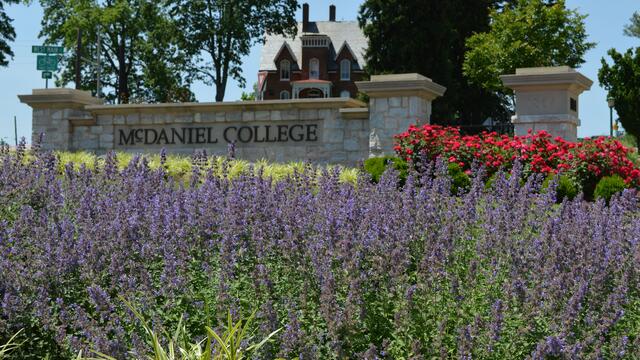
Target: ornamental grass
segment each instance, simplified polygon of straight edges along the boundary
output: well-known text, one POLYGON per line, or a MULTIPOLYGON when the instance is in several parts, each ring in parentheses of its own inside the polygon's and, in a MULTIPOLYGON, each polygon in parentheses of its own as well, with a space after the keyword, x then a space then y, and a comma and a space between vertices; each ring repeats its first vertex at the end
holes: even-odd
POLYGON ((472 359, 634 359, 640 357, 640 215, 636 193, 628 189, 606 201, 587 202, 577 199, 556 204, 555 191, 542 191, 542 176, 532 175, 521 183, 523 167, 516 163, 508 174, 498 171, 487 189, 484 169, 470 169, 472 185, 452 196, 447 164, 441 161, 410 173, 401 188, 392 169, 376 183, 361 180, 356 184, 340 181, 340 171, 304 166, 276 180, 259 171, 248 171, 230 179, 226 165, 202 168, 203 159, 194 157, 188 183, 172 178, 163 165, 152 169, 144 158, 135 157, 122 169, 116 155, 110 154, 94 167, 66 165, 61 174, 58 156, 38 151, 27 162, 20 151, 0 154, 0 345, 21 329, 18 348, 9 355, 17 359, 74 359, 74 355, 102 353, 117 359, 140 359, 154 350, 146 334, 170 333, 178 327, 195 345, 203 342, 211 331, 224 334, 226 325, 256 311, 252 324, 256 340, 272 337, 254 356, 261 359, 472 359), (119 299, 126 298, 143 322, 119 299))

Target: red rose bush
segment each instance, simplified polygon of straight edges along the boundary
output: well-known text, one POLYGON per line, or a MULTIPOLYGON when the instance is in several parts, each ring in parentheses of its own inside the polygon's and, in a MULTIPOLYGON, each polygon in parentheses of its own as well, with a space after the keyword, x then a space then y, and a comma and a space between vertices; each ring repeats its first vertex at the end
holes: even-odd
POLYGON ((525 169, 525 175, 539 173, 547 176, 561 173, 569 176, 583 186, 595 186, 598 180, 606 176, 620 176, 631 187, 638 187, 640 183, 640 171, 628 157, 632 150, 622 145, 619 141, 603 137, 585 139, 579 142, 569 142, 559 137, 553 138, 549 133, 542 131, 521 136, 501 135, 495 132, 484 132, 478 135, 461 135, 459 128, 434 125, 417 126, 412 124, 406 132, 395 136, 395 151, 404 159, 415 162, 421 159, 434 160, 441 158, 451 163, 456 163, 464 170, 469 172, 472 164, 476 161, 483 165, 490 175, 500 169, 510 169, 515 160, 521 162, 525 169))

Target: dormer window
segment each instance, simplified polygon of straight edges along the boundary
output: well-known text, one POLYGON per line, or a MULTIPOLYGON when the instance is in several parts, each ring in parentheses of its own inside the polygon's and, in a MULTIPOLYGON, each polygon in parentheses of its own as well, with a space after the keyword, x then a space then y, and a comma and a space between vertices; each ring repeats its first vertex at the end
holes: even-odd
POLYGON ((286 60, 282 60, 280 63, 280 79, 286 81, 290 80, 291 66, 291 65, 290 61, 286 60))
POLYGON ((310 60, 309 67, 309 78, 315 80, 319 79, 320 75, 320 71, 319 68, 320 66, 318 58, 314 58, 310 60))
POLYGON ((343 80, 349 81, 350 80, 351 70, 351 61, 347 59, 345 59, 341 61, 340 66, 340 79, 343 80))

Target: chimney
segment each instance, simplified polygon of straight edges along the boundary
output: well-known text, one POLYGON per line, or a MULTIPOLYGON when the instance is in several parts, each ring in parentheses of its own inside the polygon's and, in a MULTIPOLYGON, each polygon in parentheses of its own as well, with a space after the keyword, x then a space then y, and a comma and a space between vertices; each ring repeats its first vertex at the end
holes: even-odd
POLYGON ((335 22, 336 20, 336 7, 335 5, 331 5, 330 8, 330 19, 328 19, 332 22, 335 22))
POLYGON ((304 3, 303 6, 303 32, 308 32, 309 30, 309 5, 308 3, 304 3))

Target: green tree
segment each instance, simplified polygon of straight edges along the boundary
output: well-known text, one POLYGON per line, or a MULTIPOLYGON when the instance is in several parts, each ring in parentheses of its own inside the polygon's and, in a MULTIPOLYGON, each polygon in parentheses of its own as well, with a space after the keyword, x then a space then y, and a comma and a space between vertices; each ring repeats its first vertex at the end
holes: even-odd
POLYGON ((80 88, 96 92, 97 85, 96 60, 98 36, 101 43, 101 82, 105 89, 104 94, 107 101, 119 103, 140 102, 167 102, 193 100, 193 95, 189 89, 191 81, 184 70, 185 53, 178 48, 174 23, 155 1, 135 0, 40 0, 44 13, 40 36, 46 39, 46 43, 55 44, 62 43, 69 51, 61 60, 63 71, 58 81, 59 86, 75 81, 77 49, 77 31, 82 30, 81 65, 81 79, 80 88))
POLYGON ((0 67, 6 67, 8 64, 8 59, 13 58, 14 54, 9 46, 8 42, 14 41, 16 35, 15 30, 12 25, 12 19, 8 17, 6 13, 4 8, 5 4, 14 4, 19 2, 19 0, 0 0, 0 67))
POLYGON ((298 0, 165 0, 170 9, 171 16, 175 19, 178 29, 177 33, 181 35, 181 47, 190 54, 189 68, 194 77, 201 80, 206 84, 215 86, 215 101, 224 101, 227 83, 230 77, 238 81, 241 87, 245 87, 245 80, 242 74, 242 57, 248 55, 253 44, 264 42, 264 33, 287 34, 294 36, 297 30, 295 12, 298 7, 298 0))
POLYGON ((509 118, 503 105, 503 100, 494 94, 468 82, 462 75, 462 67, 466 46, 466 39, 474 33, 489 30, 489 9, 494 6, 501 5, 509 6, 510 2, 487 0, 468 1, 464 0, 366 0, 360 8, 359 21, 369 43, 366 55, 367 71, 371 74, 413 72, 420 73, 447 87, 444 97, 435 101, 432 118, 436 122, 481 124, 488 117, 505 120, 509 118))
POLYGON ((633 37, 637 37, 640 38, 640 12, 636 12, 632 15, 631 19, 631 23, 625 26, 624 33, 625 35, 633 37))
POLYGON ((575 10, 566 9, 564 0, 549 2, 541 0, 518 0, 514 6, 493 10, 490 15, 491 23, 489 32, 475 34, 467 40, 468 51, 465 56, 463 69, 465 74, 472 82, 492 91, 503 94, 509 93, 500 80, 499 75, 515 73, 516 68, 531 67, 558 66, 567 65, 573 67, 578 67, 585 62, 584 54, 596 45, 588 41, 584 20, 586 16, 580 14, 575 10))
POLYGON ((253 88, 252 86, 253 91, 249 93, 247 93, 243 91, 241 95, 241 101, 254 101, 256 100, 257 88, 257 83, 254 83, 253 88))
POLYGON ((599 72, 599 80, 602 86, 608 89, 609 96, 615 100, 615 109, 625 130, 635 138, 636 144, 640 145, 640 47, 634 50, 630 49, 624 54, 619 53, 614 49, 609 50, 608 54, 613 59, 613 64, 609 65, 603 57, 602 62, 602 67, 599 72))

